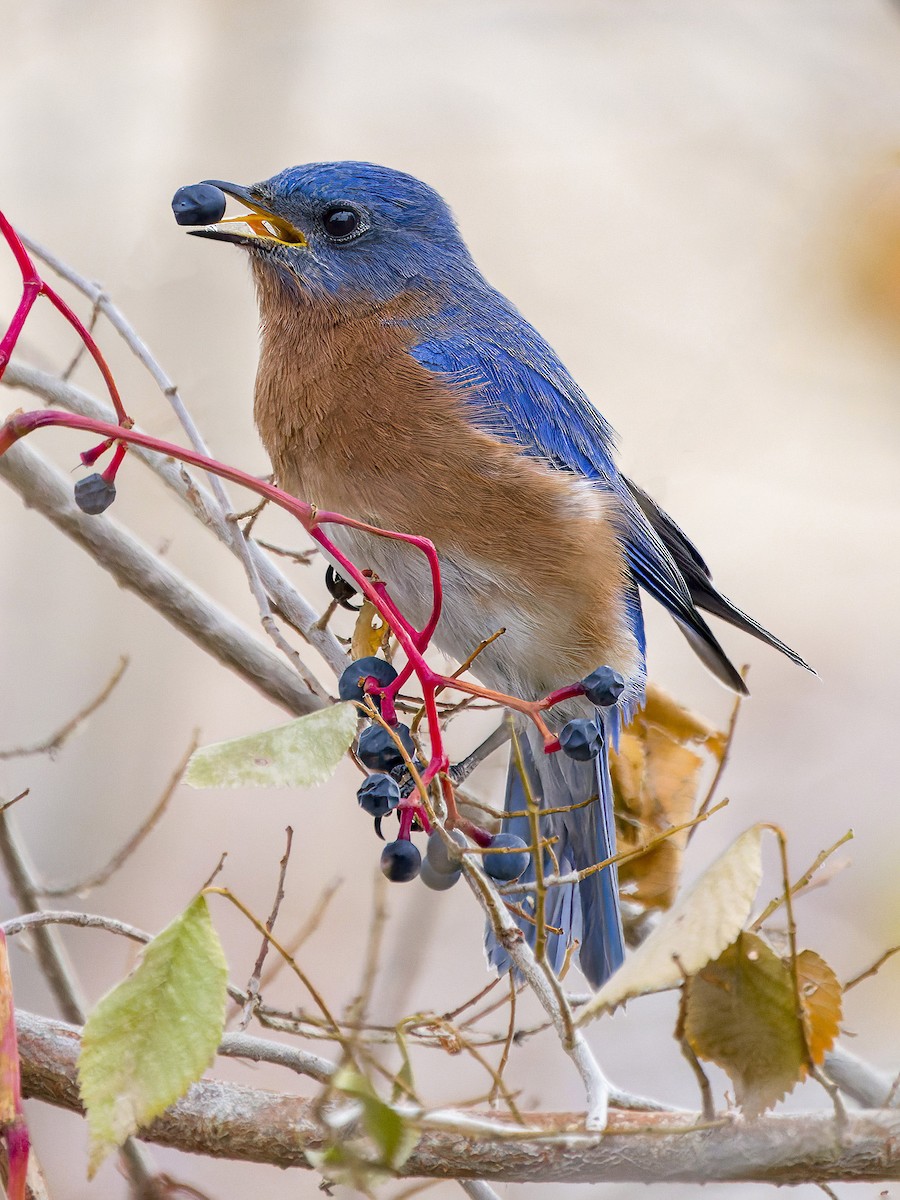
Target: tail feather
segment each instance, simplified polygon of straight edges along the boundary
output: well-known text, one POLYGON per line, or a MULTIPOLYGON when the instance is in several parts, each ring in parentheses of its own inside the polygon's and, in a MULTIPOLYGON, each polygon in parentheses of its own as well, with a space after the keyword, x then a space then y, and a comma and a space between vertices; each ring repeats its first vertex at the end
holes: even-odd
MULTIPOLYGON (((550 889, 545 906, 546 925, 554 929, 572 930, 576 912, 580 926, 580 913, 573 884, 550 889)), ((526 787, 519 770, 511 755, 507 781, 505 808, 506 812, 524 812, 527 808, 526 787)), ((522 761, 532 795, 544 807, 542 782, 529 741, 522 730, 517 730, 522 761)), ((486 927, 485 946, 489 963, 501 974, 511 969, 511 961, 505 947, 497 941, 489 923, 486 927)), ((568 941, 564 934, 549 933, 546 944, 547 961, 558 974, 565 960, 568 941)), ((515 817, 503 821, 503 829, 530 843, 532 839, 529 818, 515 817)), ((535 924, 513 913, 513 918, 530 944, 534 944, 535 924)), ((533 913, 533 893, 523 893, 515 898, 524 912, 533 913)), ((554 847, 562 871, 573 869, 572 859, 564 850, 554 847)), ((536 879, 533 857, 526 871, 519 879, 519 883, 530 884, 536 879)), ((544 867, 546 874, 552 872, 553 864, 549 854, 544 852, 544 867)))
MULTIPOLYGON (((593 866, 616 853, 611 784, 605 739, 603 753, 590 763, 576 762, 560 753, 545 756, 540 735, 531 727, 518 730, 523 762, 531 789, 543 808, 559 808, 581 804, 593 797, 592 803, 541 819, 542 833, 558 838, 553 849, 562 874, 593 866)), ((556 971, 562 967, 569 944, 578 940, 581 970, 592 985, 598 988, 624 960, 624 942, 619 908, 617 871, 614 865, 589 875, 577 885, 569 884, 548 889, 545 910, 546 924, 564 932, 547 936, 547 960, 556 971)), ((525 808, 525 790, 515 762, 511 762, 507 788, 506 811, 519 811, 525 808)), ((490 962, 501 972, 510 968, 508 955, 488 928, 485 942, 490 962)), ((530 842, 528 818, 511 818, 503 827, 530 842)), ((521 917, 515 918, 529 943, 534 945, 535 925, 521 917)), ((521 882, 534 882, 534 871, 532 863, 521 882)), ((553 870, 549 854, 545 854, 545 871, 553 870)))
MULTIPOLYGON (((630 480, 626 479, 625 483, 644 514, 669 552, 686 583, 694 605, 704 610, 762 641, 783 654, 796 664, 815 673, 799 654, 734 604, 718 590, 712 579, 710 570, 694 544, 677 524, 649 495, 630 480)), ((689 639, 696 648, 695 639, 689 639)))

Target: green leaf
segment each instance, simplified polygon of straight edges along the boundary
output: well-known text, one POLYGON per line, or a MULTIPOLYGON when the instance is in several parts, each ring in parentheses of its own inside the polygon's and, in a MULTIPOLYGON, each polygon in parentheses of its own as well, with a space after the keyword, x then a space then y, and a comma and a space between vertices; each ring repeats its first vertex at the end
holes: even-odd
POLYGON ((597 993, 578 1017, 579 1025, 636 996, 677 986, 685 975, 692 975, 721 954, 736 938, 749 916, 761 877, 761 841, 763 826, 757 825, 743 833, 665 914, 648 937, 597 993))
POLYGON ((697 1056, 714 1062, 726 1071, 735 1087, 736 1098, 747 1116, 757 1116, 778 1101, 806 1075, 806 1054, 790 968, 758 935, 744 932, 715 961, 708 964, 686 984, 684 1003, 684 1034, 697 1056))
POLYGON ((179 1099, 210 1065, 224 1030, 227 977, 226 961, 204 897, 200 896, 144 948, 136 970, 99 1001, 85 1023, 78 1068, 81 1097, 86 1107, 91 1141, 89 1171, 91 1177, 109 1152, 179 1099))
POLYGON ((333 1087, 359 1100, 363 1110, 363 1124, 366 1132, 374 1143, 380 1155, 374 1166, 394 1170, 399 1169, 412 1151, 418 1140, 417 1134, 409 1129, 403 1117, 376 1094, 369 1080, 345 1068, 333 1079, 333 1087))
POLYGON ((309 714, 287 724, 258 733, 200 748, 190 758, 186 774, 186 782, 195 788, 256 786, 279 787, 307 787, 324 782, 331 776, 355 738, 358 724, 358 711, 353 703, 338 703, 309 714))

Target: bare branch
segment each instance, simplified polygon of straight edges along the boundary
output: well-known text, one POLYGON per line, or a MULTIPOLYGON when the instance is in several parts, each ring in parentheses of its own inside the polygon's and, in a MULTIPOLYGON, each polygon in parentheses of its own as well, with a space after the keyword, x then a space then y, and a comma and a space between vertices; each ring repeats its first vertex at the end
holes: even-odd
POLYGON ((896 1096, 894 1075, 874 1068, 838 1043, 826 1054, 823 1066, 826 1074, 844 1093, 863 1107, 872 1109, 891 1108, 900 1108, 900 1097, 896 1096))
POLYGON ((337 1071, 335 1064, 317 1055, 282 1044, 242 1033, 226 1033, 223 1038, 217 1053, 221 1056, 246 1059, 256 1062, 264 1062, 284 1066, 295 1072, 312 1078, 326 1084, 337 1071))
MULTIPOLYGON (((76 974, 56 929, 43 925, 35 927, 35 944, 39 965, 52 993, 65 1017, 79 1024, 85 1020, 86 1006, 76 974)), ((14 817, 3 812, 0 816, 0 852, 13 894, 21 910, 39 909, 36 873, 28 859, 27 853, 16 833, 14 817)), ((119 1151, 120 1160, 133 1186, 138 1200, 163 1200, 156 1169, 148 1152, 129 1137, 119 1151)))
POLYGON ((242 626, 233 617, 107 517, 86 516, 75 506, 71 486, 64 476, 28 446, 18 444, 0 458, 0 475, 18 491, 27 505, 36 509, 92 555, 121 585, 131 589, 182 632, 280 706, 295 715, 303 715, 321 706, 321 700, 310 692, 297 674, 242 626))
MULTIPOLYGON (((713 1125, 673 1114, 614 1113, 606 1133, 585 1133, 583 1113, 524 1114, 529 1126, 524 1129, 491 1115, 446 1111, 408 1118, 423 1129, 418 1144, 400 1173, 405 1177, 484 1179, 517 1182, 763 1182, 774 1184, 900 1179, 900 1112, 884 1111, 850 1114, 842 1140, 837 1139, 831 1113, 767 1115, 751 1122, 726 1120, 713 1125)), ((225 1083, 203 1081, 140 1135, 145 1140, 194 1153, 308 1169, 305 1150, 323 1148, 323 1132, 314 1118, 314 1101, 225 1083)), ((20 1011, 17 1019, 24 1094, 80 1113, 76 1072, 79 1030, 20 1011)))
POLYGON ((20 747, 0 751, 0 760, 56 753, 87 719, 105 703, 121 679, 129 663, 128 657, 123 656, 100 692, 54 733, 40 742, 27 747, 20 747))
POLYGON ((261 973, 269 950, 270 938, 284 895, 284 884, 292 846, 293 830, 289 825, 286 829, 286 848, 279 865, 279 875, 273 907, 265 925, 267 934, 264 938, 247 987, 247 999, 243 1007, 239 1029, 245 1030, 251 1018, 259 998, 261 973))
POLYGON ((86 878, 64 885, 40 886, 37 893, 44 898, 55 898, 77 894, 82 897, 103 884, 131 857, 162 817, 183 775, 191 756, 198 744, 198 734, 195 730, 188 747, 172 774, 162 795, 148 816, 138 829, 112 857, 106 865, 86 878))
MULTIPOLYGON (((99 311, 104 314, 157 384, 174 411, 195 451, 210 457, 209 450, 196 424, 181 398, 177 387, 122 312, 99 285, 82 277, 72 268, 43 247, 25 238, 25 243, 31 251, 92 301, 92 325, 99 311)), ((239 529, 230 544, 244 565, 250 589, 257 603, 262 625, 277 646, 293 663, 310 690, 324 700, 327 694, 280 631, 274 619, 256 561, 244 536, 239 529)), ((213 474, 208 479, 219 517, 233 525, 234 512, 223 481, 213 474)), ((77 356, 62 377, 66 381, 77 363, 77 356)))
MULTIPOLYGON (((324 628, 318 628, 318 617, 315 611, 258 545, 250 541, 249 550, 266 590, 280 613, 318 652, 338 675, 347 664, 347 656, 335 637, 324 628)), ((150 467, 188 506, 207 528, 234 553, 241 556, 240 545, 246 542, 236 523, 222 518, 212 496, 179 464, 133 446, 129 453, 150 467)), ((45 402, 91 418, 107 421, 114 418, 113 410, 79 387, 62 381, 52 374, 17 363, 9 363, 3 377, 3 383, 13 388, 22 388, 42 398, 45 402)))

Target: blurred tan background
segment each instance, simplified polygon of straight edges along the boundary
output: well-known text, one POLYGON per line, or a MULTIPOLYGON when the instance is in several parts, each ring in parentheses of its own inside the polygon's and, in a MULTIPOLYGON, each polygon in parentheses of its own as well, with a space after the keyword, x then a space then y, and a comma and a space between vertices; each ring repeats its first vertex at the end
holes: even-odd
MULTIPOLYGON (((788 832, 796 872, 852 825, 851 867, 800 905, 801 937, 848 977, 900 940, 897 687, 900 629, 898 463, 900 336, 900 7, 883 0, 433 0, 258 0, 254 3, 6 1, 2 18, 0 205, 14 222, 109 290, 177 382, 216 453, 260 474, 268 469, 249 416, 256 350, 254 295, 239 253, 184 237, 168 211, 176 187, 209 176, 251 183, 299 161, 361 157, 421 175, 447 196, 483 270, 548 337, 619 433, 623 464, 695 538, 725 591, 815 664, 818 680, 736 633, 722 635, 737 660, 752 663, 751 684, 724 790, 732 806, 694 838, 686 870, 693 875, 754 818, 778 820, 788 832)), ((32 788, 16 815, 42 873, 67 880, 104 863, 154 803, 195 726, 209 742, 281 722, 282 714, 171 629, 0 487, 0 748, 34 741, 55 729, 100 688, 123 652, 133 661, 113 700, 59 756, 0 762, 0 795, 32 788)), ((332 786, 303 794, 177 793, 167 817, 123 874, 81 903, 155 931, 181 909, 226 848, 225 880, 260 914, 271 904, 287 822, 297 830, 281 932, 299 928, 326 884, 344 878, 303 964, 337 1006, 356 990, 379 848, 354 802, 355 775, 347 766, 332 786)), ((464 888, 437 896, 397 886, 374 1012, 387 1023, 418 1009, 449 1010, 485 983, 479 914, 464 888)), ((195 527, 137 463, 126 463, 112 519, 126 523, 223 603, 254 624, 240 565, 195 527)), ((590 1032, 606 1069, 620 1086, 693 1106, 696 1089, 671 1037, 675 1002, 668 996, 636 1004, 590 1032)), ((53 1195, 73 1200, 125 1195, 114 1165, 85 1182, 85 1131, 79 1119, 31 1104, 28 1114, 53 1195)), ((845 1021, 853 1049, 891 1070, 900 1067, 897 966, 849 995, 845 1021)), ((216 1196, 317 1196, 314 1176, 153 1153, 163 1168, 216 1196)), ((723 722, 730 704, 667 620, 650 612, 650 674, 684 700, 723 722)), ((516 1051, 508 1074, 526 1106, 579 1107, 579 1084, 547 1034, 516 1051)), ((105 326, 100 334, 133 415, 155 434, 181 439, 166 403, 105 326)), ((127 969, 130 950, 104 934, 64 933, 92 1001, 127 969)), ((74 334, 42 310, 19 342, 21 361, 60 368, 75 350, 74 334)), ((487 1087, 467 1065, 432 1053, 416 1063, 426 1097, 451 1100, 487 1087)), ((236 981, 250 975, 258 938, 223 909, 215 911, 236 981)), ((623 1200, 632 1187, 498 1187, 509 1197, 623 1200)), ((55 1011, 20 945, 12 954, 19 1003, 55 1011)), ((85 439, 48 432, 33 442, 71 469, 85 439)), ((230 1064, 221 1073, 252 1085, 301 1088, 295 1078, 230 1064)), ((0 316, 8 319, 19 293, 12 261, 0 254, 0 316)), ((498 798, 503 764, 495 759, 478 778, 481 794, 498 798)), ((322 567, 295 574, 308 596, 322 603, 322 567)), ((771 1189, 734 1186, 714 1195, 762 1197, 771 1189)), ((269 999, 302 1002, 283 978, 269 999)), ((479 736, 472 725, 457 728, 460 754, 479 736)), ((696 1196, 699 1188, 662 1185, 666 1198, 696 1196)), ((2 392, 4 412, 29 401, 22 392, 2 392)), ((807 1087, 790 1103, 820 1106, 821 1095, 807 1087)), ((838 1187, 839 1196, 876 1196, 878 1188, 838 1187)), ((95 371, 82 366, 77 381, 99 391, 95 371)), ((450 1183, 428 1194, 461 1195, 450 1183)))

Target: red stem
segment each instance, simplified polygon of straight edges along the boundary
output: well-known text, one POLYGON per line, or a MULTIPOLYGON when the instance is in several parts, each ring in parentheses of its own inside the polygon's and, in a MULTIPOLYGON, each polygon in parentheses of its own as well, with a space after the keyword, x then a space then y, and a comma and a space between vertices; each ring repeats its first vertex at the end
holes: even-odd
POLYGON ((0 211, 0 229, 11 250, 22 275, 23 295, 16 312, 0 344, 0 378, 3 374, 31 308, 40 294, 44 295, 75 329, 99 368, 106 384, 118 418, 122 426, 129 427, 134 423, 125 410, 111 371, 93 337, 75 313, 50 285, 41 278, 19 235, 4 215, 0 211))
MULTIPOLYGON (((407 659, 397 678, 382 691, 383 712, 396 720, 395 696, 413 672, 421 685, 431 744, 431 758, 421 777, 426 785, 439 775, 451 825, 458 820, 452 784, 445 773, 450 762, 444 749, 436 693, 447 687, 492 700, 527 715, 542 732, 547 753, 560 748, 541 715, 541 711, 584 690, 578 684, 562 689, 539 701, 525 701, 436 673, 423 658, 440 619, 443 599, 439 560, 434 545, 424 537, 381 529, 334 512, 321 511, 268 483, 204 455, 134 430, 132 419, 127 415, 109 366, 89 331, 60 295, 41 278, 19 235, 0 211, 0 230, 8 243, 22 276, 22 296, 11 322, 0 343, 0 378, 38 295, 44 295, 77 332, 103 375, 119 421, 118 425, 56 410, 15 414, 0 429, 0 456, 20 438, 44 426, 61 426, 93 432, 104 438, 103 444, 82 454, 82 461, 89 466, 115 442, 117 449, 103 477, 112 482, 130 443, 189 464, 243 486, 283 508, 301 522, 316 543, 375 608, 396 637, 407 659), (433 598, 432 611, 424 627, 418 631, 405 617, 389 595, 386 584, 358 570, 321 529, 326 524, 339 524, 381 537, 403 541, 423 552, 429 565, 433 598)), ((428 828, 427 816, 417 804, 402 809, 400 837, 408 836, 414 815, 428 828)))

